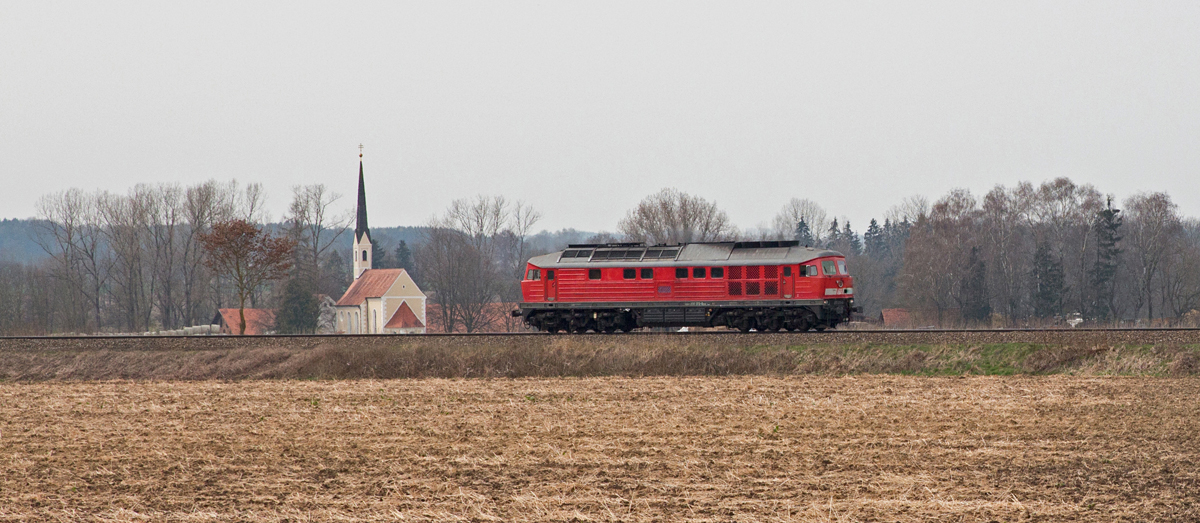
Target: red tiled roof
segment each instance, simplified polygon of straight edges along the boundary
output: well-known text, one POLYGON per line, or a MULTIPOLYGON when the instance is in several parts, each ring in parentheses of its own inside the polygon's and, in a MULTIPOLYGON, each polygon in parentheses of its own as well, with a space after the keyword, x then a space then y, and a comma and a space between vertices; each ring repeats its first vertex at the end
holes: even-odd
POLYGON ((407 302, 402 302, 400 306, 385 326, 385 328, 422 328, 425 326, 417 317, 410 307, 407 302))
MULTIPOLYGON (((246 308, 244 311, 246 323, 244 335, 260 335, 274 329, 275 323, 275 309, 258 309, 246 308)), ((231 334, 239 334, 240 327, 239 308, 225 308, 219 310, 214 322, 219 322, 222 333, 231 334)))
POLYGON ((905 309, 884 309, 880 312, 882 313, 884 325, 888 327, 906 327, 911 326, 912 321, 909 311, 905 309))
POLYGON ((381 297, 394 283, 396 279, 403 273, 405 269, 368 269, 357 278, 337 302, 336 306, 353 306, 360 305, 368 298, 374 298, 381 297))

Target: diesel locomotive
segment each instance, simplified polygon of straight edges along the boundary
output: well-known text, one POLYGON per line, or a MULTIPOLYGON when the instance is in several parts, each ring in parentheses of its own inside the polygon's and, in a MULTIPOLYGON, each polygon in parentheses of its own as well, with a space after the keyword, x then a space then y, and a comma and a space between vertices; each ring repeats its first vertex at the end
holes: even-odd
POLYGON ((565 250, 529 259, 521 285, 523 300, 512 314, 534 328, 548 332, 625 332, 644 327, 727 327, 744 331, 787 331, 824 330, 846 322, 855 311, 853 279, 847 272, 844 256, 836 251, 803 246, 794 241, 741 241, 656 245, 636 243, 572 244, 565 250))

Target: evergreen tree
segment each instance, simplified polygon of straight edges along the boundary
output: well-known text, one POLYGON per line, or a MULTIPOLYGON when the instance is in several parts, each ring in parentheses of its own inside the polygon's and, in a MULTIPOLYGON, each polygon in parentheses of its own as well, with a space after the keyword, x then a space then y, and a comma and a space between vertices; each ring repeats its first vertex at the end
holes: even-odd
POLYGON ((850 254, 859 254, 862 250, 862 243, 858 235, 852 229, 848 219, 845 223, 840 236, 841 241, 847 246, 850 254))
POLYGON ((886 255, 887 245, 884 231, 875 219, 871 219, 869 226, 863 236, 865 250, 865 254, 870 257, 878 259, 882 258, 886 255))
POLYGON ((1119 231, 1123 221, 1119 210, 1112 208, 1112 200, 1109 196, 1106 209, 1098 213, 1093 227, 1096 235, 1096 259, 1089 276, 1089 281, 1094 297, 1091 304, 1091 315, 1099 320, 1107 320, 1111 318, 1115 296, 1115 278, 1118 259, 1122 251, 1117 245, 1121 239, 1119 231))
POLYGON ((802 246, 816 246, 816 240, 813 235, 808 224, 802 219, 798 223, 795 232, 795 238, 802 246))
POLYGON ((1036 247, 1034 259, 1034 315, 1041 318, 1049 318, 1059 315, 1062 310, 1063 297, 1067 290, 1062 262, 1054 258, 1046 242, 1039 242, 1036 247))
POLYGON ((395 268, 393 262, 385 249, 381 246, 379 242, 372 242, 372 251, 371 268, 376 269, 395 268))
POLYGON ((351 268, 351 262, 345 258, 340 250, 332 249, 322 262, 321 280, 317 283, 319 292, 332 297, 336 299, 343 295, 351 283, 352 276, 350 272, 351 268))
POLYGON ((313 292, 312 286, 304 280, 299 278, 293 278, 287 282, 284 291, 276 320, 277 332, 285 334, 306 334, 315 332, 319 313, 319 304, 313 292))
POLYGON ((393 260, 396 267, 406 270, 411 275, 414 271, 414 265, 412 253, 405 240, 401 240, 397 246, 393 253, 393 260))
POLYGON ((975 322, 981 322, 986 320, 991 316, 990 297, 986 277, 986 264, 979 256, 979 247, 972 247, 970 253, 965 275, 960 284, 961 288, 961 303, 963 318, 968 321, 975 322))
POLYGON ((837 219, 835 218, 832 222, 830 229, 827 231, 826 246, 830 248, 834 247, 840 239, 840 231, 837 219))

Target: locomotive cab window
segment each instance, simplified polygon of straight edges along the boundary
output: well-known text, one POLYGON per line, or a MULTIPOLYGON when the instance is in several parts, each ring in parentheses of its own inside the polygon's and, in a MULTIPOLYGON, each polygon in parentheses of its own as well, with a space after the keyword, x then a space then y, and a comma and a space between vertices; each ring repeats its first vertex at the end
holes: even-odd
POLYGON ((591 280, 597 280, 601 279, 601 269, 588 269, 588 278, 591 280))
POLYGON ((836 274, 835 262, 831 260, 827 260, 821 262, 822 271, 824 276, 832 276, 836 274))
POLYGON ((705 278, 706 274, 706 269, 701 267, 693 268, 692 273, 693 278, 700 279, 705 278))
POLYGON ((845 260, 837 260, 838 273, 842 275, 848 275, 845 260))
POLYGON ((636 269, 628 268, 623 269, 623 279, 635 279, 636 275, 636 269))
POLYGON ((540 280, 540 271, 537 269, 530 269, 527 274, 526 279, 535 281, 540 280))
POLYGON ((653 279, 653 269, 649 268, 642 268, 640 272, 641 272, 641 279, 653 279))
POLYGON ((688 274, 688 270, 685 268, 676 268, 676 278, 679 279, 686 279, 688 274))
POLYGON ((715 267, 711 269, 711 278, 724 278, 724 267, 715 267))

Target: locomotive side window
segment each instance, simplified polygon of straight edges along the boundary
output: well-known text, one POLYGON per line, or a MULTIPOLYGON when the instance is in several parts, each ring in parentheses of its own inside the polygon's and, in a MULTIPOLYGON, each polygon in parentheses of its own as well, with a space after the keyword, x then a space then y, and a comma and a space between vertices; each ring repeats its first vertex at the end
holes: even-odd
POLYGON ((676 268, 676 278, 679 279, 685 279, 687 278, 688 272, 686 268, 676 268))
POLYGON ((540 280, 540 271, 537 269, 530 269, 527 274, 526 279, 535 281, 540 280))
POLYGON ((783 276, 791 276, 792 272, 792 271, 790 266, 786 266, 784 267, 783 268, 783 276))
POLYGON ((653 279, 653 269, 649 268, 641 268, 641 279, 653 279))
POLYGON ((845 260, 838 260, 837 265, 839 274, 844 275, 848 275, 845 260))
POLYGON ((591 280, 597 280, 601 279, 601 269, 588 269, 588 278, 591 280))
POLYGON ((692 274, 693 278, 700 279, 705 278, 706 272, 705 268, 699 267, 697 268, 693 268, 692 274))
POLYGON ((724 267, 715 267, 711 269, 711 278, 724 278, 724 267))
POLYGON ((636 275, 636 269, 628 268, 623 270, 623 279, 635 279, 636 275))
POLYGON ((831 260, 827 260, 821 262, 822 271, 825 276, 832 276, 836 274, 835 262, 831 260))
POLYGON ((818 274, 817 268, 814 264, 813 266, 806 266, 807 268, 807 275, 810 276, 817 276, 818 274))

